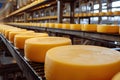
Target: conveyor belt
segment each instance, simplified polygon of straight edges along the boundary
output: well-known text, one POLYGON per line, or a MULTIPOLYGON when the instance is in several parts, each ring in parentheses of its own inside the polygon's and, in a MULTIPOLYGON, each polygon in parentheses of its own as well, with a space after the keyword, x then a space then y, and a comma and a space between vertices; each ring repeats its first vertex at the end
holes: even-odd
POLYGON ((44 73, 44 64, 43 63, 39 63, 29 62, 24 59, 23 50, 18 50, 5 38, 4 37, 1 33, 0 36, 0 37, 4 43, 7 48, 10 52, 17 62, 17 64, 18 64, 20 68, 23 72, 28 80, 45 80, 44 73))

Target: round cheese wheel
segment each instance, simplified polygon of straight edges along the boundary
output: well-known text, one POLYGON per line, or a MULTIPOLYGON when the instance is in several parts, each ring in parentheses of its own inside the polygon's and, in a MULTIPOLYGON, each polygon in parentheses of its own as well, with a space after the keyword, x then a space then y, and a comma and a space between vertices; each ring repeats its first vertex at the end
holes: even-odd
POLYGON ((97 32, 104 33, 118 33, 119 31, 119 27, 116 25, 98 25, 97 28, 97 32))
POLYGON ((49 35, 45 33, 27 33, 25 34, 19 34, 15 35, 14 39, 14 43, 15 47, 19 48, 20 49, 24 49, 25 40, 36 37, 47 37, 49 35))
POLYGON ((111 79, 114 80, 120 80, 120 72, 119 72, 111 79))
POLYGON ((60 23, 56 23, 55 26, 55 28, 62 28, 62 24, 60 23))
POLYGON ((97 31, 97 24, 84 24, 81 28, 82 31, 86 31, 95 32, 97 31))
POLYGON ((93 13, 93 16, 99 16, 99 13, 93 13))
POLYGON ((9 34, 9 42, 10 40, 13 44, 14 43, 14 39, 15 35, 20 34, 21 34, 25 33, 23 34, 27 33, 25 34, 34 33, 34 31, 11 31, 9 34))
POLYGON ((49 27, 49 23, 45 23, 44 25, 45 27, 49 27))
POLYGON ((25 52, 25 55, 26 59, 27 59, 34 62, 44 62, 46 53, 48 50, 54 47, 66 45, 70 45, 71 44, 71 40, 67 38, 59 37, 42 37, 40 38, 34 38, 26 40, 25 45, 25 50, 24 48, 25 52))
POLYGON ((70 24, 62 24, 62 29, 70 29, 70 24))
POLYGON ((113 75, 120 71, 120 52, 106 48, 102 47, 86 45, 72 45, 70 46, 65 46, 53 48, 49 50, 46 54, 45 63, 45 72, 46 80, 112 80, 110 79, 114 76, 113 75))
POLYGON ((108 13, 106 14, 110 16, 114 14, 113 13, 112 11, 108 11, 110 12, 106 12, 108 13))
POLYGON ((55 27, 55 23, 49 23, 49 28, 54 28, 55 27))
POLYGON ((70 29, 73 30, 81 30, 81 28, 82 24, 70 24, 70 29))
POLYGON ((106 12, 100 12, 99 15, 101 16, 105 16, 106 14, 106 12))
POLYGON ((14 31, 19 31, 19 29, 7 29, 9 30, 5 30, 5 36, 8 40, 9 32, 14 31))
POLYGON ((88 16, 93 16, 93 13, 88 13, 88 16))
POLYGON ((80 12, 79 17, 83 17, 83 13, 81 13, 80 12))
POLYGON ((120 15, 120 11, 116 11, 112 13, 115 15, 120 15))
POLYGON ((85 17, 87 16, 87 13, 82 13, 82 16, 85 17))
POLYGON ((119 27, 119 35, 120 33, 120 25, 119 27))

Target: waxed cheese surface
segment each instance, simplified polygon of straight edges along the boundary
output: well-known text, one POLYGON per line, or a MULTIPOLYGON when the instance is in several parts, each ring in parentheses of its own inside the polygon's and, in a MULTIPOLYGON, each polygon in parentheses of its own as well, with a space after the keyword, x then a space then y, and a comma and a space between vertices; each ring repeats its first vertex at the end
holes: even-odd
POLYGON ((54 47, 60 46, 69 45, 71 44, 71 40, 69 38, 57 37, 43 37, 39 38, 33 38, 26 40, 25 45, 25 50, 24 48, 25 52, 25 56, 28 60, 36 62, 44 62, 46 53, 48 50, 54 47))
POLYGON ((62 62, 65 61, 65 63, 70 64, 68 63, 73 64, 77 64, 78 66, 78 64, 82 65, 80 64, 85 65, 97 65, 106 64, 114 62, 118 61, 116 60, 120 61, 120 56, 119 52, 113 51, 115 50, 110 50, 106 48, 99 47, 93 46, 75 46, 71 47, 73 46, 69 47, 68 45, 68 47, 64 49, 64 46, 63 49, 59 48, 55 49, 56 52, 54 54, 54 49, 52 53, 52 49, 51 51, 48 55, 52 56, 53 60, 55 58, 57 60, 62 62), (114 57, 116 58, 113 58, 114 57))
POLYGON ((46 55, 45 62, 45 75, 47 80, 80 80, 111 80, 114 75, 118 72, 120 71, 120 52, 106 48, 102 47, 95 46, 83 45, 74 45, 70 46, 65 46, 53 48, 48 51, 46 55))

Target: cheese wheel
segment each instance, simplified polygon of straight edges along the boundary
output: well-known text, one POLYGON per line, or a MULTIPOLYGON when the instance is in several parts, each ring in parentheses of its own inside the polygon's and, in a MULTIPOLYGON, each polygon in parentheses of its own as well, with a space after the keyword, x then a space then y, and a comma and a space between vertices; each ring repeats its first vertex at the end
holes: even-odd
POLYGON ((73 17, 79 17, 79 14, 77 13, 73 15, 75 16, 73 17))
POLYGON ((119 27, 116 25, 98 25, 97 28, 97 32, 104 33, 118 33, 119 31, 119 27))
POLYGON ((102 47, 86 45, 72 45, 70 46, 65 46, 53 48, 49 50, 46 54, 45 63, 45 72, 46 80, 112 80, 110 79, 114 76, 113 75, 120 71, 120 52, 106 48, 102 47))
POLYGON ((7 29, 9 30, 5 30, 5 36, 8 40, 9 32, 14 31, 18 31, 20 29, 7 29))
POLYGON ((55 27, 55 23, 49 23, 49 28, 54 28, 55 27))
POLYGON ((83 17, 83 13, 81 13, 80 12, 79 17, 83 17))
POLYGON ((93 13, 88 13, 87 16, 93 16, 93 13))
POLYGON ((84 24, 81 28, 82 31, 86 31, 95 32, 97 31, 97 24, 84 24))
POLYGON ((70 27, 71 30, 81 30, 81 28, 82 24, 71 24, 70 27))
POLYGON ((93 16, 99 16, 99 13, 93 13, 93 16))
POLYGON ((108 12, 107 13, 108 17, 109 16, 113 15, 113 13, 114 12, 110 11, 108 12))
POLYGON ((25 57, 29 60, 35 62, 44 62, 46 53, 48 50, 54 47, 66 45, 70 45, 71 44, 71 40, 67 38, 59 37, 43 37, 39 38, 34 38, 26 40, 25 45, 25 50, 24 48, 25 52, 25 57))
POLYGON ((120 33, 120 25, 119 27, 119 35, 120 33))
POLYGON ((82 16, 85 17, 87 16, 87 13, 82 13, 82 16))
POLYGON ((105 16, 106 14, 106 12, 100 12, 99 15, 101 16, 105 16))
POLYGON ((55 26, 55 28, 62 28, 62 24, 60 23, 56 23, 55 26))
POLYGON ((112 13, 115 15, 120 15, 120 11, 116 11, 112 13))
POLYGON ((70 29, 70 24, 62 24, 62 29, 70 29))
POLYGON ((15 47, 19 48, 20 49, 24 49, 25 40, 36 37, 47 37, 49 35, 45 33, 28 33, 30 34, 27 33, 25 34, 21 34, 15 35, 14 42, 15 47))
POLYGON ((34 33, 34 31, 11 31, 9 34, 9 42, 10 40, 13 44, 14 43, 14 39, 15 35, 19 34, 23 34, 27 33, 25 34, 34 33))
POLYGON ((120 72, 116 74, 112 79, 113 80, 120 80, 120 72))
POLYGON ((45 23, 44 25, 45 27, 49 27, 49 23, 45 23))

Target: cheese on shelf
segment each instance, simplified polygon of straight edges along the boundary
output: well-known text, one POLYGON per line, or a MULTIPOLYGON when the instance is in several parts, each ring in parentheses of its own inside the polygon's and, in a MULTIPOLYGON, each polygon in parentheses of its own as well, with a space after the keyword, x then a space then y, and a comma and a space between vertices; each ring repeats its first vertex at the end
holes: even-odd
POLYGON ((13 28, 13 29, 9 29, 4 31, 4 34, 7 39, 8 39, 9 33, 9 32, 13 31, 17 31, 21 29, 13 28))
POLYGON ((34 31, 28 31, 24 30, 26 31, 22 30, 24 31, 11 31, 9 34, 9 40, 13 43, 14 43, 14 39, 15 35, 19 34, 23 34, 27 33, 25 34, 34 33, 34 31))
POLYGON ((120 71, 120 52, 106 48, 97 46, 83 45, 68 45, 70 46, 65 46, 53 48, 49 50, 46 54, 45 63, 45 72, 46 80, 111 80, 114 75, 118 72, 120 71))
POLYGON ((73 30, 81 30, 81 28, 82 24, 70 24, 70 29, 73 30))
POLYGON ((84 24, 83 26, 82 24, 81 30, 84 31, 96 32, 97 30, 97 24, 84 24))
POLYGON ((120 11, 116 11, 112 13, 115 15, 120 15, 120 11))
POLYGON ((106 14, 110 16, 114 14, 113 13, 112 11, 108 11, 106 14))
POLYGON ((97 32, 104 33, 118 33, 119 31, 119 27, 116 25, 98 25, 97 28, 97 32))
POLYGON ((70 29, 70 24, 62 24, 62 29, 70 29))
POLYGON ((49 28, 54 28, 55 27, 55 23, 49 23, 49 28))
POLYGON ((120 33, 120 25, 119 27, 119 35, 120 33))
POLYGON ((56 23, 55 26, 55 28, 60 28, 61 29, 62 28, 62 24, 60 23, 56 23))
POLYGON ((69 45, 71 44, 71 40, 69 38, 57 37, 42 37, 40 38, 34 38, 26 40, 25 45, 25 50, 24 48, 25 52, 25 55, 26 59, 27 59, 34 62, 44 62, 46 53, 48 50, 54 47, 60 46, 69 45))
POLYGON ((15 47, 19 48, 20 49, 24 49, 25 40, 36 37, 47 37, 49 35, 45 33, 28 33, 30 34, 27 33, 25 34, 21 34, 15 35, 14 42, 15 47))
POLYGON ((120 72, 116 74, 112 79, 113 80, 120 80, 120 72))

